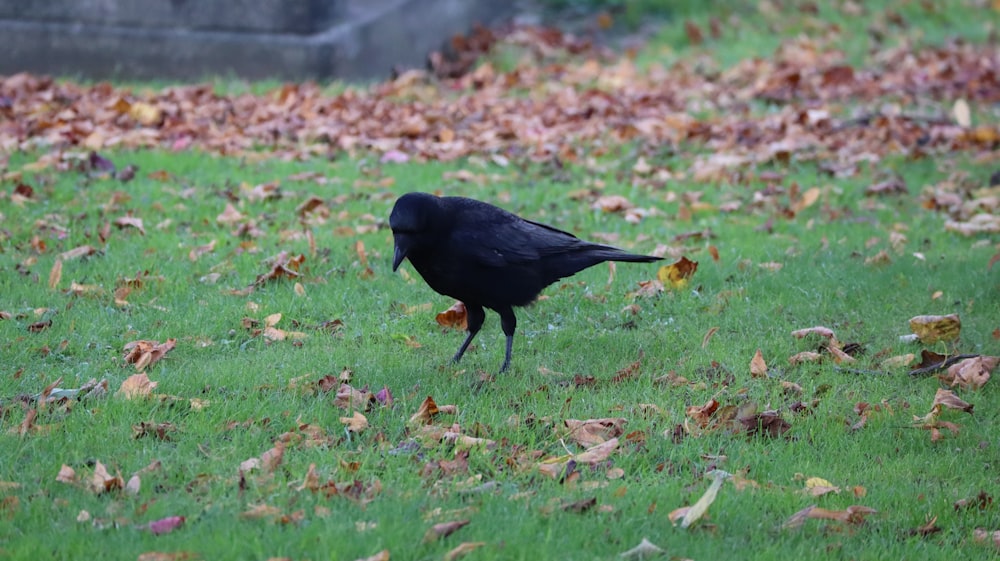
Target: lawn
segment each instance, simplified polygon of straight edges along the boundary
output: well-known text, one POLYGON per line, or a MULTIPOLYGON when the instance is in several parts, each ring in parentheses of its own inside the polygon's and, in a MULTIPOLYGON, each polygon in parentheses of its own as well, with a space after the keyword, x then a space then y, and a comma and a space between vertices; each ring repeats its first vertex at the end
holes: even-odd
POLYGON ((1000 117, 995 5, 958 0, 941 3, 802 4, 785 11, 767 2, 714 15, 697 11, 666 22, 630 55, 530 29, 504 36, 457 79, 412 72, 373 86, 185 86, 84 84, 19 75, 0 79, 0 543, 0 558, 231 559, 721 559, 944 559, 997 557, 1000 399, 988 376, 1000 351, 998 176, 1000 117), (393 274, 388 214, 396 197, 411 190, 476 197, 583 237, 666 258, 663 264, 600 265, 549 287, 537 302, 519 312, 511 371, 498 375, 504 338, 494 313, 460 364, 449 362, 464 333, 436 319, 455 302, 433 292, 406 262, 393 274), (910 318, 955 314, 961 326, 937 320, 915 341, 910 318), (727 476, 704 514, 679 509, 697 504, 721 470, 727 476), (698 264, 684 279, 670 278, 668 266, 685 258, 698 264), (980 356, 951 369, 931 367, 957 355, 980 356), (664 551, 633 551, 645 539, 664 551))

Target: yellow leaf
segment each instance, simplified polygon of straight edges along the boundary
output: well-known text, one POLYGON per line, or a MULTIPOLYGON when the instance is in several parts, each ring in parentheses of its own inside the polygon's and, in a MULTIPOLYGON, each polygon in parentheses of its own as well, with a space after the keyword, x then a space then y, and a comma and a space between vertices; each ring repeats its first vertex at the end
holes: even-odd
POLYGON ((943 316, 925 315, 911 318, 909 324, 912 332, 925 344, 932 344, 941 341, 947 342, 955 340, 959 337, 961 325, 959 316, 955 314, 951 314, 943 316))
POLYGON ((144 126, 153 126, 161 123, 163 116, 162 111, 157 107, 148 103, 142 102, 137 102, 132 104, 128 111, 130 116, 144 126))
POLYGON ((695 273, 698 266, 698 262, 689 260, 685 257, 681 257, 679 260, 669 265, 663 266, 658 270, 657 277, 659 281, 665 285, 669 285, 673 288, 679 289, 687 285, 690 279, 695 273))

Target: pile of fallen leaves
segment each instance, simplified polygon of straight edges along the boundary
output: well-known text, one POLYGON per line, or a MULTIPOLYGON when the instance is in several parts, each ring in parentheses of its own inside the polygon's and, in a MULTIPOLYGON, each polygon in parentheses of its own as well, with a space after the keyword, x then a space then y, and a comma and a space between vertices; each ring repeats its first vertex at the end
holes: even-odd
POLYGON ((0 78, 0 150, 97 150, 114 147, 158 147, 177 151, 193 147, 223 154, 248 156, 264 151, 294 159, 339 151, 374 150, 393 160, 449 160, 474 154, 575 161, 611 142, 640 141, 659 146, 690 143, 711 148, 715 155, 697 175, 716 177, 754 162, 794 159, 821 161, 834 173, 846 173, 858 164, 891 152, 919 156, 954 150, 989 151, 1000 142, 996 124, 973 125, 968 107, 1000 102, 1000 61, 993 46, 956 42, 942 46, 912 48, 906 45, 875 53, 873 67, 853 68, 842 53, 802 37, 789 41, 770 59, 749 59, 722 72, 699 59, 639 69, 628 56, 616 58, 569 35, 543 28, 519 27, 478 42, 471 52, 488 55, 476 66, 464 64, 461 72, 407 71, 389 82, 328 96, 317 84, 288 84, 267 95, 221 95, 208 85, 169 87, 159 91, 138 92, 105 83, 87 86, 26 74, 0 78), (490 63, 489 49, 519 48, 523 58, 509 70, 490 63), (772 108, 755 112, 754 105, 772 108))

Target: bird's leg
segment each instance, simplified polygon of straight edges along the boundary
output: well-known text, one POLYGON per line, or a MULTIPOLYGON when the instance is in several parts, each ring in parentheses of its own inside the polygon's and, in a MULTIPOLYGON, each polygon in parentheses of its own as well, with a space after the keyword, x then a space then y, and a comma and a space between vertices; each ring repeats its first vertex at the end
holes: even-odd
POLYGON ((467 335, 464 341, 454 356, 452 362, 459 362, 473 339, 480 330, 485 320, 485 312, 482 306, 465 303, 467 318, 467 335))
POLYGON ((512 307, 508 306, 497 310, 501 320, 501 326, 506 338, 505 358, 503 363, 500 368, 499 372, 503 373, 509 368, 511 361, 513 342, 517 321, 512 307))

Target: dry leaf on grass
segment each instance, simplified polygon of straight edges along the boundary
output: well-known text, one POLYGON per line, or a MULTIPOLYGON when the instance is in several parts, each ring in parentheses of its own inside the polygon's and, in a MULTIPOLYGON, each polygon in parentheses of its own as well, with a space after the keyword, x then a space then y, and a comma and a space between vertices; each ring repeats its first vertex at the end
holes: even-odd
POLYGON ((815 505, 812 505, 796 513, 783 523, 782 529, 795 528, 801 526, 806 520, 811 519, 833 520, 849 524, 856 525, 863 524, 868 515, 878 513, 875 509, 868 507, 857 505, 851 506, 841 511, 834 511, 821 508, 815 505))
POLYGON ((467 311, 464 303, 460 301, 456 301, 450 308, 437 314, 435 319, 439 325, 463 330, 467 329, 467 311))
POLYGON ((951 314, 942 316, 925 315, 913 317, 908 321, 912 332, 925 344, 933 344, 941 341, 948 342, 956 340, 960 336, 961 322, 959 316, 955 314, 951 314))
POLYGON ((657 273, 657 278, 662 285, 671 287, 675 289, 684 288, 696 272, 698 267, 698 262, 689 260, 685 257, 683 257, 671 264, 660 267, 657 273))
POLYGON ((682 507, 671 512, 668 517, 672 523, 676 524, 676 520, 680 519, 680 526, 685 529, 691 526, 695 522, 703 517, 711 505, 716 499, 719 491, 725 481, 733 476, 724 470, 715 469, 705 474, 705 477, 711 479, 712 482, 709 487, 696 503, 688 507, 682 507))
POLYGON ((134 365, 137 371, 141 371, 157 362, 176 346, 176 339, 172 338, 162 343, 154 341, 144 340, 132 341, 124 346, 124 353, 123 357, 125 362, 134 365))

